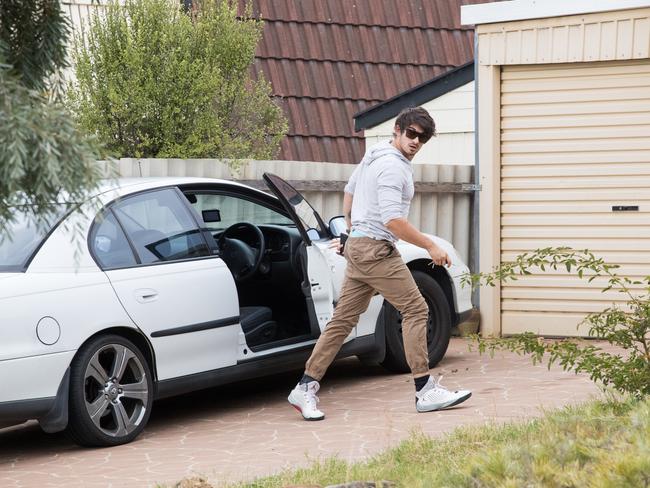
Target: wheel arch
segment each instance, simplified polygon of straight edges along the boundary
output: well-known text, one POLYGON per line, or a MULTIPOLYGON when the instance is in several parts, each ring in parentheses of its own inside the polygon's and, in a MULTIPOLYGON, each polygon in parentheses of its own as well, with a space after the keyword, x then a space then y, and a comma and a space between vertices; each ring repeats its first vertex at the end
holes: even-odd
POLYGON ((140 350, 150 366, 153 377, 152 379, 155 385, 157 381, 157 372, 155 355, 154 350, 150 342, 140 330, 132 327, 122 326, 115 326, 99 330, 90 336, 79 346, 78 351, 87 343, 97 337, 103 335, 113 334, 121 336, 133 342, 140 350))
POLYGON ((452 326, 456 326, 458 323, 458 315, 455 304, 456 300, 452 281, 448 273, 440 266, 431 266, 431 259, 417 259, 407 263, 407 266, 411 272, 416 271, 422 272, 432 277, 441 287, 445 295, 449 308, 452 321, 452 326))
MULTIPOLYGON (((39 422, 44 431, 50 433, 59 432, 65 430, 68 424, 68 401, 70 382, 70 366, 69 366, 59 386, 54 404, 50 411, 46 414, 38 419, 39 422)), ((73 362, 78 356, 79 350, 87 343, 97 337, 103 335, 113 334, 118 335, 127 339, 134 343, 140 350, 149 364, 153 377, 152 379, 155 390, 157 382, 155 355, 152 346, 145 336, 138 330, 131 327, 121 326, 116 326, 97 331, 80 344, 72 360, 73 362)))

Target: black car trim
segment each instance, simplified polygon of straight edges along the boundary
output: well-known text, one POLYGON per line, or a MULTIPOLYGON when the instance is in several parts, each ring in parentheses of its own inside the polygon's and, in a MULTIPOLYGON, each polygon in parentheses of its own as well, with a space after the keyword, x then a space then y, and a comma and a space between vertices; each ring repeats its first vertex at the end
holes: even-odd
POLYGON ((40 398, 0 402, 0 428, 10 425, 20 423, 27 420, 38 418, 46 414, 56 402, 56 397, 40 398))
MULTIPOLYGON (((271 354, 255 360, 246 360, 235 365, 208 371, 160 381, 156 385, 156 400, 229 383, 236 381, 240 381, 303 368, 305 360, 309 357, 314 344, 310 344, 304 348, 286 350, 271 354)), ((373 351, 379 347, 378 341, 385 341, 384 337, 372 334, 357 338, 343 345, 336 358, 341 358, 373 351)))
MULTIPOLYGON (((113 208, 113 203, 111 206, 106 208, 106 212, 109 212, 113 217, 121 231, 131 251, 134 258, 136 264, 131 266, 140 266, 143 264, 138 253, 136 248, 128 234, 122 222, 118 217, 116 213, 113 208)), ((95 222, 93 222, 93 226, 91 230, 88 235, 89 241, 89 248, 93 257, 99 265, 99 260, 95 258, 95 246, 91 244, 90 239, 95 229, 95 222)))
POLYGON ((229 317, 222 319, 189 325, 162 330, 151 333, 151 337, 157 338, 158 337, 164 337, 173 335, 177 335, 218 328, 239 324, 240 316, 235 316, 229 317))
POLYGON ((175 260, 165 261, 127 266, 107 267, 102 269, 102 271, 107 272, 121 270, 150 267, 165 265, 169 265, 189 262, 221 258, 217 255, 213 255, 211 256, 205 256, 188 258, 175 260))

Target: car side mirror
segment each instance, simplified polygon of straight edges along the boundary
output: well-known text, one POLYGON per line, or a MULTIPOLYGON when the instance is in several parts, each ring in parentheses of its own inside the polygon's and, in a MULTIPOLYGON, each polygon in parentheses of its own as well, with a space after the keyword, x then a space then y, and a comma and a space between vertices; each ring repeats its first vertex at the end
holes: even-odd
POLYGON ((347 224, 345 220, 344 216, 337 216, 330 219, 328 226, 333 237, 340 237, 341 234, 347 232, 347 224))
POLYGON ((311 241, 316 241, 320 239, 321 237, 318 231, 314 228, 310 228, 306 230, 307 235, 311 241))

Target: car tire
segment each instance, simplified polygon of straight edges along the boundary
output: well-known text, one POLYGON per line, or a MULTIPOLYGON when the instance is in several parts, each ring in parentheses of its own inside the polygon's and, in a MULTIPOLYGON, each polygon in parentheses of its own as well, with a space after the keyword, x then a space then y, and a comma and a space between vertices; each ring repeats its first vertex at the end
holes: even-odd
MULTIPOLYGON (((444 356, 449 344, 451 333, 451 315, 449 306, 443 290, 436 280, 426 273, 419 271, 413 271, 413 277, 429 308, 429 316, 427 326, 427 344, 429 356, 429 368, 436 366, 444 356)), ((386 307, 385 314, 386 355, 381 365, 393 373, 406 373, 411 371, 406 360, 402 335, 402 320, 401 315, 393 306, 386 302, 384 306, 386 307)))
POLYGON ((94 338, 82 346, 75 357, 71 366, 69 401, 69 420, 67 430, 68 435, 77 443, 84 446, 113 446, 130 442, 138 436, 144 428, 149 418, 153 401, 153 384, 150 366, 137 346, 127 339, 117 335, 102 335, 94 338))

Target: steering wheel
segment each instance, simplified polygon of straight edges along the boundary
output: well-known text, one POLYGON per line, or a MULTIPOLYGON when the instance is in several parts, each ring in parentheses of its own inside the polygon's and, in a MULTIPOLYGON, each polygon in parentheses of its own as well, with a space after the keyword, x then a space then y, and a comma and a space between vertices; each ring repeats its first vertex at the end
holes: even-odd
POLYGON ((245 222, 241 222, 232 225, 225 230, 220 236, 218 240, 218 245, 221 257, 228 266, 232 273, 236 281, 244 281, 252 277, 258 270, 265 252, 265 240, 262 232, 256 225, 245 222), (244 241, 239 237, 246 234, 254 236, 256 247, 244 241))

